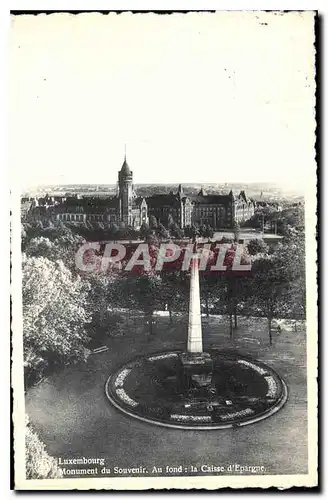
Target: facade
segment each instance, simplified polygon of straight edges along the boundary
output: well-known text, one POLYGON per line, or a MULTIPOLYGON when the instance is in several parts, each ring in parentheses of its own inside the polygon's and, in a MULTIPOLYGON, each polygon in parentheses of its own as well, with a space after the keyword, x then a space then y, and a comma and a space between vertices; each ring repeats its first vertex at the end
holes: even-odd
POLYGON ((158 194, 147 197, 138 197, 135 192, 133 184, 133 173, 130 168, 125 157, 122 167, 118 174, 118 188, 116 196, 107 198, 74 196, 70 197, 46 197, 32 200, 28 213, 25 218, 41 220, 59 220, 65 222, 94 222, 110 224, 120 224, 138 229, 143 223, 147 223, 152 216, 166 227, 173 221, 182 228, 193 224, 208 225, 215 229, 232 228, 235 222, 239 223, 250 218, 254 213, 255 203, 246 196, 245 191, 241 191, 236 197, 231 190, 229 194, 207 194, 202 188, 197 195, 186 195, 180 183, 177 191, 166 194, 158 194))

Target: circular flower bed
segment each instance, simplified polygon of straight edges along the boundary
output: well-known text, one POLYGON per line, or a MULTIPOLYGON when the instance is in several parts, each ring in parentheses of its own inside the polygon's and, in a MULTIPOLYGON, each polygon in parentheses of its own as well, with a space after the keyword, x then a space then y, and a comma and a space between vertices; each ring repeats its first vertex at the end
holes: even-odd
POLYGON ((189 429, 217 429, 250 424, 268 417, 281 408, 287 399, 287 389, 285 384, 276 372, 265 364, 243 356, 221 352, 210 352, 211 371, 204 376, 187 374, 182 359, 186 355, 179 351, 157 353, 132 360, 109 377, 106 383, 106 394, 111 403, 128 415, 159 425, 189 429))

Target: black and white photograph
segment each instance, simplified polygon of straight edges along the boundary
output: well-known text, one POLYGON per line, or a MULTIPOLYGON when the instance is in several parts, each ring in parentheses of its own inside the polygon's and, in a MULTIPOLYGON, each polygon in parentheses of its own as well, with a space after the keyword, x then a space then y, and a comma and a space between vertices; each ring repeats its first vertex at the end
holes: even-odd
POLYGON ((317 231, 316 96, 316 13, 312 11, 223 11, 215 12, 158 13, 104 12, 11 13, 9 59, 9 126, 12 204, 11 225, 12 370, 15 490, 122 490, 316 487, 317 483, 317 231))

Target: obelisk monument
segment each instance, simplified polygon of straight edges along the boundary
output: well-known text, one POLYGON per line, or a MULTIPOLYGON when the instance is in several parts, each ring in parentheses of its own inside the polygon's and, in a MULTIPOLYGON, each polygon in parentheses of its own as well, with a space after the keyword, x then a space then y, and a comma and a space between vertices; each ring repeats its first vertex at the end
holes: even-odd
MULTIPOLYGON (((200 297, 199 276, 199 260, 194 251, 194 255, 191 266, 190 292, 188 330, 187 352, 181 353, 180 357, 184 371, 184 383, 187 391, 192 390, 193 387, 205 387, 210 385, 212 380, 213 364, 210 354, 203 351, 203 346, 200 297)), ((196 250, 196 243, 193 249, 196 250)))
POLYGON ((201 309, 200 300, 199 277, 199 270, 198 257, 192 259, 191 269, 190 292, 189 311, 188 330, 188 334, 187 353, 202 353, 203 351, 202 327, 201 322, 201 309))

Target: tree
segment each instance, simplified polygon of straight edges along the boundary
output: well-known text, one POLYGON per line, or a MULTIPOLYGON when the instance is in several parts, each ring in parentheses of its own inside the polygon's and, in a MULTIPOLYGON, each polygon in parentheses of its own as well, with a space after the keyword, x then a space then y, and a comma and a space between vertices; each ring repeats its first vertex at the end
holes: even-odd
POLYGON ((238 243, 240 234, 240 224, 236 221, 234 221, 233 226, 234 237, 234 241, 238 243))
POLYGON ((73 272, 76 272, 75 257, 76 252, 85 240, 80 236, 70 232, 66 234, 59 235, 54 239, 49 239, 48 237, 40 236, 32 239, 26 244, 25 249, 26 255, 32 257, 43 257, 53 261, 62 260, 67 267, 73 272))
POLYGON ((155 232, 153 231, 149 233, 146 238, 146 241, 150 247, 159 247, 159 239, 155 232))
POLYGON ((21 247, 24 252, 24 250, 26 245, 27 239, 27 232, 25 227, 24 224, 21 224, 21 247))
POLYGON ((146 322, 149 328, 149 334, 153 335, 153 313, 161 304, 161 277, 153 273, 147 273, 145 272, 139 276, 129 275, 126 276, 129 296, 133 296, 133 300, 136 307, 144 312, 146 322))
POLYGON ((149 219, 149 225, 150 229, 155 230, 157 229, 158 225, 157 220, 155 216, 151 215, 149 219))
POLYGON ((251 255, 264 254, 268 253, 269 248, 267 244, 260 238, 257 238, 250 240, 247 245, 248 253, 251 255))
POLYGON ((110 295, 111 275, 103 273, 89 273, 86 278, 88 282, 89 286, 87 301, 87 309, 92 319, 92 324, 104 327, 105 323, 107 310, 109 305, 110 295))
POLYGON ((168 215, 168 220, 167 225, 168 229, 171 229, 171 225, 175 223, 175 222, 171 214, 168 215))
POLYGON ((30 424, 27 416, 26 415, 25 424, 25 455, 26 475, 26 479, 54 479, 62 477, 62 473, 57 464, 57 460, 49 455, 46 450, 44 443, 40 439, 30 424))
POLYGON ((170 225, 170 231, 171 235, 175 238, 182 238, 184 234, 182 229, 174 222, 170 225))
POLYGON ((213 238, 214 234, 214 231, 212 227, 208 224, 207 224, 205 228, 203 236, 209 238, 213 238))
POLYGON ((26 254, 31 257, 43 257, 53 261, 58 260, 61 258, 60 252, 60 247, 56 246, 54 242, 47 238, 42 236, 31 239, 26 249, 26 254))
POLYGON ((294 229, 303 233, 305 229, 304 210, 304 205, 298 205, 296 206, 292 206, 285 209, 280 212, 277 212, 276 220, 277 226, 277 232, 282 235, 288 236, 290 229, 294 229))
POLYGON ((160 239, 168 239, 169 237, 169 231, 165 228, 163 224, 160 223, 158 224, 157 233, 160 239))
MULTIPOLYGON (((229 315, 229 330, 230 338, 233 339, 233 332, 238 326, 237 319, 239 306, 245 299, 245 283, 250 279, 244 271, 234 270, 233 267, 236 255, 236 251, 238 247, 235 243, 228 246, 223 263, 226 268, 226 270, 213 275, 217 277, 216 283, 214 282, 214 288, 213 293, 218 297, 223 309, 229 315)), ((243 248, 243 252, 240 258, 240 263, 243 265, 250 264, 250 258, 244 246, 243 248)), ((247 274, 250 271, 246 271, 247 274)))
POLYGON ((197 224, 193 224, 190 226, 186 226, 185 229, 185 234, 186 236, 194 241, 195 241, 196 238, 200 236, 200 229, 198 225, 197 224))
POLYGON ((23 330, 24 346, 24 364, 27 383, 33 382, 42 375, 47 368, 53 368, 57 365, 86 359, 88 355, 87 345, 89 340, 86 330, 86 324, 90 322, 90 318, 86 311, 88 284, 79 277, 74 277, 61 261, 53 262, 44 257, 27 257, 23 256, 23 308, 24 326, 23 330))
POLYGON ((213 302, 214 298, 217 297, 217 293, 218 283, 219 278, 216 274, 210 273, 200 272, 200 286, 201 292, 205 302, 205 312, 207 317, 209 318, 210 306, 213 302))
POLYGON ((171 325, 173 322, 173 312, 179 310, 187 310, 189 297, 189 282, 186 276, 186 272, 181 270, 175 271, 170 271, 162 272, 161 279, 161 293, 160 298, 162 301, 162 307, 164 310, 167 306, 171 325))
POLYGON ((290 278, 282 261, 275 255, 262 257, 254 261, 252 268, 252 277, 249 282, 249 292, 248 297, 250 302, 252 303, 264 314, 268 321, 268 326, 269 342, 272 346, 272 321, 274 317, 279 317, 283 313, 284 307, 284 300, 290 285, 290 278))
POLYGON ((116 240, 119 234, 119 227, 118 225, 114 223, 110 223, 108 228, 107 229, 106 233, 107 237, 110 240, 116 240))
POLYGON ((288 280, 289 285, 285 292, 283 297, 284 303, 284 311, 287 316, 297 319, 304 319, 306 312, 306 295, 305 272, 305 247, 304 232, 291 227, 283 240, 277 247, 275 251, 275 255, 280 264, 283 268, 288 280))
POLYGON ((140 235, 142 239, 146 239, 150 231, 149 225, 148 224, 144 222, 141 226, 140 229, 140 235))

